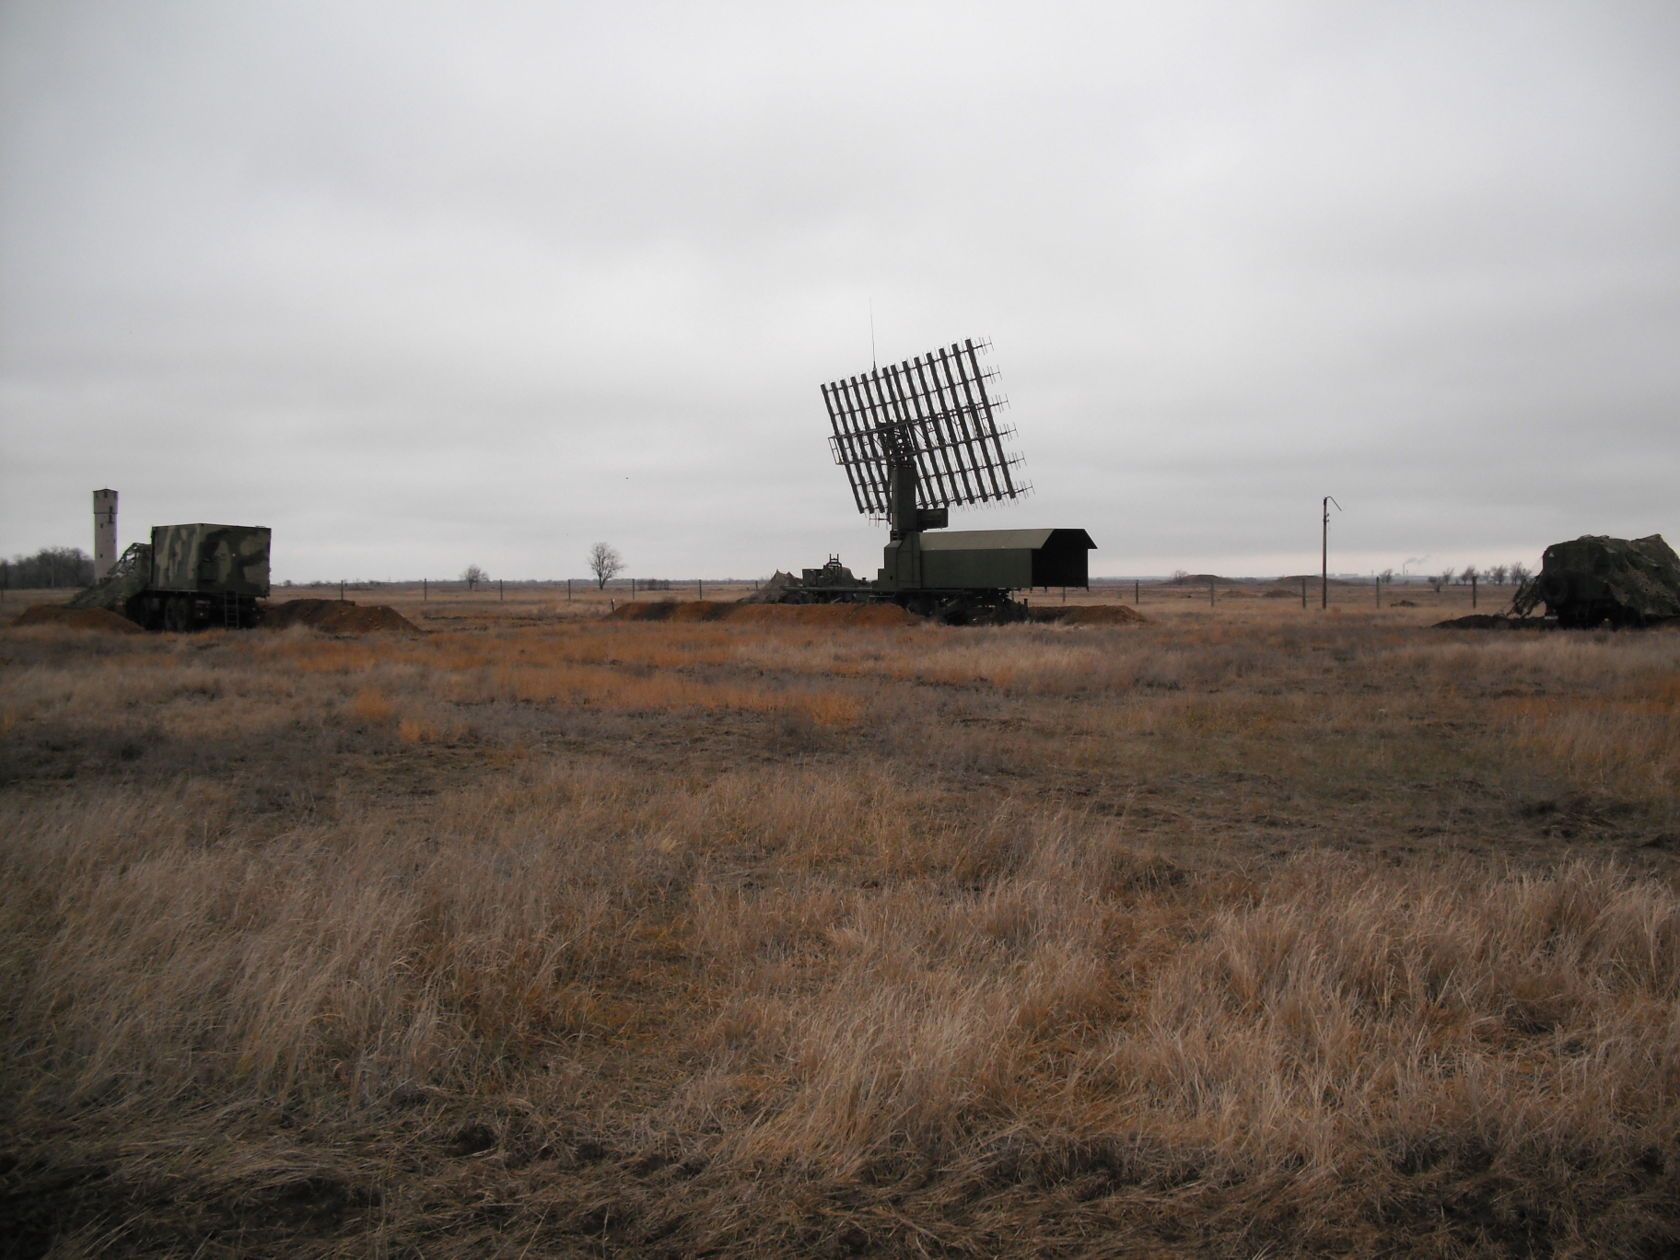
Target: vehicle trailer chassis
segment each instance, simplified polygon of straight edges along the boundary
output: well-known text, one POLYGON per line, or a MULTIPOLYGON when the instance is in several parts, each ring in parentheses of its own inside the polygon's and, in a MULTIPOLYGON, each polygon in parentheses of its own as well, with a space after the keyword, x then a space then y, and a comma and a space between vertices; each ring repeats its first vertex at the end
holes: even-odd
POLYGON ((257 624, 261 610, 255 596, 230 593, 206 593, 146 591, 130 599, 124 607, 125 616, 146 629, 185 632, 208 628, 249 629, 257 624))

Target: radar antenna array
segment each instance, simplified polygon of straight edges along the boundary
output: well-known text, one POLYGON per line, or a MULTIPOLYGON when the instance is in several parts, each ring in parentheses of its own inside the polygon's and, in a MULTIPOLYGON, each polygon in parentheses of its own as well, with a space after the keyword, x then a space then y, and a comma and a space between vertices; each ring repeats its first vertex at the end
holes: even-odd
POLYGON ((990 350, 990 342, 969 339, 905 361, 825 384, 821 387, 833 430, 830 443, 835 461, 845 469, 858 511, 873 518, 893 520, 896 529, 918 529, 940 518, 948 507, 1015 499, 1031 488, 1019 475, 1020 457, 1004 447, 1014 430, 999 424, 996 414, 1008 401, 990 385, 998 376, 996 367, 981 368, 980 355, 990 350))

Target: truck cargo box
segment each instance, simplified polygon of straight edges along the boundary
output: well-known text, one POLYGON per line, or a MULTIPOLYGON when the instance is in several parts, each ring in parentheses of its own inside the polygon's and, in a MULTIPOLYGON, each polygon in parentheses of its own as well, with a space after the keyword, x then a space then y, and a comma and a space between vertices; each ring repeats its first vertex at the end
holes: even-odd
POLYGON ((269 554, 271 531, 266 527, 197 523, 152 527, 151 590, 161 592, 266 597, 270 590, 269 554))

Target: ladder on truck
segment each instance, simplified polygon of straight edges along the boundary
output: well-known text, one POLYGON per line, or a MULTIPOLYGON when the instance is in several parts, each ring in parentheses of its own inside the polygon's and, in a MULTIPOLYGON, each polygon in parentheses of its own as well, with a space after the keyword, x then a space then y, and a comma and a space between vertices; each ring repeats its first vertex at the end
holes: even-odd
POLYGON ((224 628, 238 629, 240 625, 240 617, 239 596, 232 591, 223 591, 222 596, 222 623, 224 628))

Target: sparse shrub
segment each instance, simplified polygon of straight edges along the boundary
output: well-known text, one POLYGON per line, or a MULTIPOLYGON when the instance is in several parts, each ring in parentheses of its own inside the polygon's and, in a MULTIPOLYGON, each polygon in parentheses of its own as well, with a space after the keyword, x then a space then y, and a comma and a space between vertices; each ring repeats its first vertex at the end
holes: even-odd
POLYGON ((363 687, 357 691, 349 703, 348 712, 352 717, 361 722, 371 724, 382 724, 389 721, 395 713, 395 704, 381 691, 372 687, 363 687))

